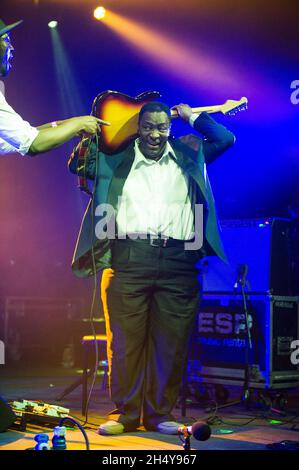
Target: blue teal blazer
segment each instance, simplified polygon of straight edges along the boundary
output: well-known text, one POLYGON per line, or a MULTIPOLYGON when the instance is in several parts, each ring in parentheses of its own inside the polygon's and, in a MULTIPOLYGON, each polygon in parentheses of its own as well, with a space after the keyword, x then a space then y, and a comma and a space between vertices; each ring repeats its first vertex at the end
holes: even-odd
MULTIPOLYGON (((75 274, 80 277, 86 277, 111 266, 111 248, 110 241, 107 237, 101 240, 96 237, 95 226, 101 217, 95 216, 95 208, 100 204, 109 204, 116 210, 118 198, 122 193, 123 187, 132 165, 134 158, 134 142, 131 142, 125 150, 111 156, 98 151, 95 144, 91 143, 84 170, 84 176, 94 181, 94 196, 87 206, 81 225, 72 262, 72 268, 75 274)), ((235 136, 222 125, 218 123, 207 113, 203 113, 194 121, 194 129, 204 136, 204 139, 196 138, 197 146, 196 150, 188 144, 184 143, 184 139, 171 139, 170 143, 174 150, 177 157, 177 163, 192 180, 196 191, 196 203, 202 203, 204 207, 204 241, 201 256, 217 256, 226 262, 226 257, 221 238, 221 230, 218 222, 213 194, 209 180, 205 181, 203 171, 204 163, 209 164, 235 143, 235 136)), ((75 147, 69 161, 69 168, 72 173, 83 176, 83 171, 78 162, 78 151, 75 147)))

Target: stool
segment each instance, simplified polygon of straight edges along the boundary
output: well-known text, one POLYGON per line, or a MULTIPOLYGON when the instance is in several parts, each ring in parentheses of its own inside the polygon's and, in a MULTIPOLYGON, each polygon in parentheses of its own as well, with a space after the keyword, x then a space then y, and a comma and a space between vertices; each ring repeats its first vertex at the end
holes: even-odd
POLYGON ((95 341, 100 345, 102 346, 101 350, 105 350, 105 360, 99 360, 98 365, 99 368, 103 368, 104 373, 102 381, 102 390, 104 390, 107 382, 108 366, 108 362, 106 356, 107 336, 103 334, 100 334, 95 336, 91 335, 84 336, 82 339, 83 353, 83 361, 82 384, 82 415, 86 417, 87 395, 87 385, 88 377, 94 372, 92 368, 88 370, 88 355, 91 349, 95 347, 95 341))

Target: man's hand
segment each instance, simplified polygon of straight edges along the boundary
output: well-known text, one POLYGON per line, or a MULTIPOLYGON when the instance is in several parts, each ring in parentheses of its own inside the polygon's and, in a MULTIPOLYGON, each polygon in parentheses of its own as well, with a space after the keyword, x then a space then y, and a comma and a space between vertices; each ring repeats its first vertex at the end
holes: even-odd
POLYGON ((38 135, 32 143, 28 152, 29 155, 34 155, 48 151, 61 145, 76 136, 91 137, 100 133, 101 131, 100 125, 110 125, 110 123, 89 115, 87 116, 80 116, 56 122, 57 126, 48 125, 40 126, 38 135))
POLYGON ((72 118, 72 120, 74 120, 78 126, 78 135, 83 136, 81 135, 93 136, 100 133, 101 131, 101 125, 109 125, 111 124, 107 121, 102 120, 93 116, 88 115, 86 116, 80 116, 72 118))
POLYGON ((185 121, 188 122, 192 114, 192 110, 190 106, 189 105, 180 103, 179 105, 175 105, 172 109, 175 109, 180 117, 185 121))

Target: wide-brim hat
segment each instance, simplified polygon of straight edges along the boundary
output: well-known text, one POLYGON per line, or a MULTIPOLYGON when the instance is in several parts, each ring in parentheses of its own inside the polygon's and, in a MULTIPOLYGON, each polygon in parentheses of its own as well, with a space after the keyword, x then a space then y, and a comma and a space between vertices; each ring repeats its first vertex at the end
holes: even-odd
POLYGON ((0 37, 5 34, 6 34, 23 22, 23 20, 21 20, 9 25, 6 25, 0 18, 0 37))

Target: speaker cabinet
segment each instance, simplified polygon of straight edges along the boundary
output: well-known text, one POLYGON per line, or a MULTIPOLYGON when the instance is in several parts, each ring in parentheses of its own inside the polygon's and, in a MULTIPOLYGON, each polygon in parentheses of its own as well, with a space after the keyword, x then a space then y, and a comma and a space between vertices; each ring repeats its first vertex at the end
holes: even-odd
POLYGON ((70 344, 74 344, 74 338, 73 329, 76 320, 82 317, 83 308, 80 299, 65 299, 30 297, 7 297, 5 304, 4 331, 4 341, 6 348, 6 354, 7 364, 18 363, 22 363, 22 365, 39 365, 56 366, 61 363, 64 349, 70 344))
POLYGON ((248 372, 249 386, 253 388, 271 389, 296 388, 299 384, 299 364, 296 356, 292 359, 292 354, 295 350, 294 342, 299 339, 299 297, 275 296, 265 294, 257 295, 251 295, 247 300, 248 316, 252 349, 249 344, 242 295, 234 293, 216 294, 204 294, 198 313, 197 330, 194 334, 188 365, 188 381, 236 385, 243 385, 245 378, 245 369, 248 365, 248 372))
POLYGON ((215 257, 209 257, 204 259, 201 266, 202 274, 203 290, 210 292, 232 292, 236 286, 236 282, 245 269, 246 273, 246 286, 251 292, 260 293, 270 293, 274 295, 293 295, 297 292, 292 292, 291 271, 291 221, 287 219, 273 218, 260 220, 226 220, 221 223, 223 240, 229 263, 227 264, 215 257))

